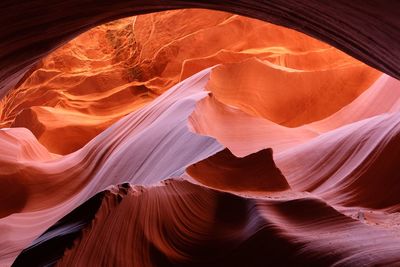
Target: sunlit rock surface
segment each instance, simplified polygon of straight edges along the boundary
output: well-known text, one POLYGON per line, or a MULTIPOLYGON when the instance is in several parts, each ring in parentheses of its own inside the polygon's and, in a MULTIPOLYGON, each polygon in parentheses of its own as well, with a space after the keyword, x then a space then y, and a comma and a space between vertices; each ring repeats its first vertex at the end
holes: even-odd
POLYGON ((4 98, 0 107, 2 127, 24 127, 30 130, 49 151, 59 154, 67 154, 77 150, 121 117, 140 108, 177 83, 203 69, 222 63, 248 62, 224 66, 216 69, 210 87, 218 99, 241 107, 244 111, 271 119, 285 125, 297 125, 327 116, 352 100, 368 87, 379 76, 378 72, 332 47, 298 32, 257 20, 221 12, 201 10, 179 10, 124 19, 99 26, 80 36, 42 60, 26 75, 17 88, 13 90, 4 98), (228 79, 233 74, 237 79, 228 79), (287 104, 293 108, 287 109, 287 104))
POLYGON ((184 9, 125 18, 93 28, 37 62, 1 101, 0 162, 0 266, 250 266, 396 266, 400 264, 400 180, 397 170, 400 147, 400 81, 372 68, 327 44, 290 29, 249 18, 216 11, 184 9))

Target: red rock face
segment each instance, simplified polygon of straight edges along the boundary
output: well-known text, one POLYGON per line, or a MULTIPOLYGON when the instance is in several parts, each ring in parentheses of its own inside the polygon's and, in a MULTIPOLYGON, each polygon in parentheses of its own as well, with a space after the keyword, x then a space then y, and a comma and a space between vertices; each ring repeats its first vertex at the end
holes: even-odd
MULTIPOLYGON (((242 16, 209 10, 184 9, 130 17, 100 25, 72 40, 39 61, 27 71, 23 53, 20 70, 24 75, 1 101, 0 158, 0 237, 0 266, 223 266, 368 266, 400 264, 400 240, 399 235, 400 187, 397 166, 399 140, 400 82, 372 68, 331 46, 294 30, 242 16)), ((379 67, 389 73, 398 73, 389 60, 379 67)), ((367 58, 376 65, 381 61, 367 58)), ((355 12, 350 4, 348 13, 355 12)))
POLYGON ((201 10, 187 10, 145 15, 116 21, 95 28, 77 38, 45 58, 20 81, 20 85, 4 98, 0 107, 3 127, 26 127, 52 153, 67 154, 77 150, 123 116, 140 108, 177 83, 206 68, 222 63, 226 64, 249 60, 245 63, 225 65, 215 69, 209 87, 217 98, 231 104, 241 107, 244 111, 270 119, 284 125, 293 126, 325 117, 351 101, 369 86, 379 76, 378 72, 325 44, 297 32, 260 21, 226 13, 201 10), (334 97, 339 90, 342 97, 334 97), (246 102, 238 103, 246 96, 246 102), (283 107, 288 106, 294 107, 289 110, 283 107), (232 79, 232 75, 241 80, 232 79), (278 69, 282 66, 288 69, 278 69))

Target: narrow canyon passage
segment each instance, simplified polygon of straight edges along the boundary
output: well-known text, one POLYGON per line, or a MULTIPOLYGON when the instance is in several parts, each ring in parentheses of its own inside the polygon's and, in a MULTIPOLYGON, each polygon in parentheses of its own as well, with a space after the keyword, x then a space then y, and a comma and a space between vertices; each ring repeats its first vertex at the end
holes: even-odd
MULTIPOLYGON (((10 74, 0 82, 4 94, 0 102, 0 266, 400 266, 400 180, 397 169, 400 152, 400 83, 396 66, 400 23, 391 12, 383 23, 381 34, 393 33, 393 50, 384 52, 388 38, 365 42, 363 50, 348 39, 349 47, 335 37, 344 35, 337 25, 331 29, 334 33, 291 29, 254 18, 226 12, 203 9, 179 9, 139 15, 113 20, 84 32, 61 46, 61 34, 50 48, 43 46, 34 57, 22 52, 13 64, 7 56, 0 56, 1 75, 10 74), (375 54, 365 52, 372 47, 378 47, 375 54)), ((350 14, 363 14, 353 20, 361 20, 369 8, 368 1, 357 9, 349 3, 344 19, 350 14)), ((331 10, 338 3, 315 6, 315 10, 331 10)), ((381 4, 374 12, 384 12, 388 6, 381 4)), ((279 23, 289 27, 287 18, 279 23)), ((14 54, 10 49, 3 53, 14 54)))

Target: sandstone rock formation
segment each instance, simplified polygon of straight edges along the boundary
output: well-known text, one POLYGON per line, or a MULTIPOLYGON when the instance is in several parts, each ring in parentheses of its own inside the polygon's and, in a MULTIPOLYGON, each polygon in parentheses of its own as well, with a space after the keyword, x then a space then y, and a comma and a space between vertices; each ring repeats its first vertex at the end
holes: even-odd
POLYGON ((397 170, 400 147, 400 92, 398 47, 394 45, 399 36, 398 3, 394 1, 366 1, 357 6, 358 2, 290 1, 210 2, 166 2, 161 6, 152 1, 144 2, 120 1, 114 5, 70 0, 54 5, 28 1, 18 4, 6 1, 0 5, 11 22, 25 14, 24 18, 0 31, 0 50, 0 90, 4 94, 0 106, 0 266, 337 266, 396 266, 400 264, 400 181, 397 170), (201 9, 184 9, 126 17, 135 14, 187 6, 225 9, 291 27, 319 38, 318 40, 291 29, 231 13, 201 9), (99 25, 68 42, 71 38, 95 25, 99 25), (36 17, 46 7, 48 16, 36 17), (15 16, 9 12, 22 8, 15 16))

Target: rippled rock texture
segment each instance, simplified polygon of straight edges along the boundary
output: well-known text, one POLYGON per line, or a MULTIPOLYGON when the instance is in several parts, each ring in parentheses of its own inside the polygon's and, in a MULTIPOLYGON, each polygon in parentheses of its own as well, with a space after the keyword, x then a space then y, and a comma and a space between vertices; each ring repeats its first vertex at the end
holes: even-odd
MULTIPOLYGON (((126 18, 110 22, 91 29, 44 57, 40 57, 77 32, 76 25, 72 24, 70 34, 62 33, 28 61, 29 53, 21 54, 5 73, 18 65, 21 73, 13 72, 16 86, 3 97, 0 104, 0 266, 335 266, 400 266, 400 181, 397 169, 400 152, 400 81, 359 61, 330 45, 291 29, 235 14, 199 9, 181 9, 126 18)), ((344 50, 391 74, 399 73, 393 64, 397 59, 386 60, 354 49, 354 44, 344 50)), ((340 30, 323 34, 305 27, 310 21, 306 19, 301 30, 329 41, 343 49, 345 44, 332 36, 342 36, 340 30)), ((349 3, 343 21, 351 14, 362 14, 353 21, 362 19, 369 4, 367 0, 365 6, 356 9, 349 3)), ((392 11, 382 25, 382 32, 398 31, 392 11)), ((328 14, 332 8, 346 4, 338 1, 321 9, 321 14, 328 14)), ((121 1, 103 20, 108 20, 126 1, 121 1)), ((375 42, 378 52, 387 45, 384 38, 375 42)), ((283 19, 280 24, 293 25, 308 11, 293 18, 293 24, 283 19)), ((384 4, 373 9, 377 14, 387 9, 384 4)), ((132 7, 126 13, 141 11, 132 7)), ((341 24, 344 31, 349 24, 341 24)), ((251 13, 257 18, 262 13, 251 13)), ((89 26, 83 23, 81 31, 89 26)))
POLYGON ((255 115, 259 115, 287 126, 294 126, 324 117, 351 101, 375 80, 379 73, 334 48, 297 32, 259 21, 226 13, 197 10, 185 10, 128 18, 97 27, 82 35, 45 58, 26 74, 19 86, 4 98, 0 107, 3 127, 24 127, 30 130, 49 151, 58 154, 67 154, 75 151, 123 116, 142 107, 175 84, 206 68, 222 63, 227 64, 249 60, 245 63, 224 65, 214 71, 214 78, 209 86, 216 97, 255 115), (247 94, 250 90, 259 94, 247 94), (264 98, 259 102, 259 95, 264 98), (293 94, 293 89, 299 93, 293 94), (341 97, 335 97, 340 92, 341 97))

